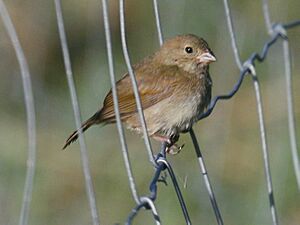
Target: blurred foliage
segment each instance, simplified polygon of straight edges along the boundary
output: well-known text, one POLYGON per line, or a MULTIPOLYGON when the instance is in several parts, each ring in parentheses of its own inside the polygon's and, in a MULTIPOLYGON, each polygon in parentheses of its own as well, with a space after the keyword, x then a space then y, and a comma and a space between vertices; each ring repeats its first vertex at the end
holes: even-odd
MULTIPOLYGON (((60 150, 68 134, 75 128, 73 114, 64 69, 59 41, 53 1, 5 0, 26 55, 32 76, 37 118, 38 139, 37 168, 29 224, 45 224, 49 225, 66 224, 90 224, 91 220, 85 191, 78 144, 74 144, 66 151, 60 150)), ((261 147, 255 101, 251 79, 246 78, 239 92, 229 101, 220 102, 211 116, 195 126, 223 217, 226 224, 271 224, 261 154, 261 147)), ((26 119, 20 73, 13 48, 1 22, 0 25, 0 119, 0 224, 17 224, 20 209, 26 169, 27 147, 26 119)), ((265 63, 256 65, 261 83, 276 201, 281 224, 296 225, 300 220, 300 200, 293 171, 287 126, 286 97, 282 46, 280 40, 271 50, 265 63)), ((105 41, 100 1, 64 0, 63 9, 72 63, 83 118, 87 118, 100 107, 110 85, 108 74, 105 41)), ((193 33, 207 39, 219 61, 211 66, 211 73, 214 83, 213 95, 228 92, 237 80, 238 71, 234 63, 222 1, 166 0, 159 1, 163 31, 166 38, 185 33, 193 33)), ((102 224, 123 223, 135 204, 131 196, 119 144, 116 140, 118 136, 115 126, 94 127, 86 133, 92 174, 102 224)), ((182 135, 180 142, 187 144, 179 155, 168 157, 174 168, 194 224, 215 224, 215 220, 188 134, 182 135), (183 188, 184 179, 187 175, 187 188, 183 188)), ((159 48, 151 1, 127 0, 126 5, 126 19, 128 40, 132 61, 135 62, 159 48)), ((269 38, 266 32, 260 1, 247 1, 230 0, 241 56, 244 61, 253 51, 260 51, 264 42, 269 38)), ((153 171, 145 153, 142 139, 127 131, 130 155, 140 195, 146 194, 153 171)), ((184 224, 173 187, 160 184, 156 204, 164 224, 184 224)), ((297 126, 300 127, 300 63, 300 28, 289 31, 291 50, 297 126)), ((121 50, 119 27, 118 0, 109 1, 115 64, 118 78, 126 71, 121 50)), ((300 0, 275 0, 270 2, 272 20, 287 22, 299 18, 300 0)), ((150 212, 141 211, 134 224, 153 224, 150 212)), ((159 148, 158 143, 152 143, 155 149, 159 148)))

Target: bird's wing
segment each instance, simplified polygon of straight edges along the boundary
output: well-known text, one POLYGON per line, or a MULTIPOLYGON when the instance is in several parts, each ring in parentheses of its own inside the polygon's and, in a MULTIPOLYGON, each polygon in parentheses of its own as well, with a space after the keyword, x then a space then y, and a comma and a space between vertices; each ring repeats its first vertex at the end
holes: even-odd
MULTIPOLYGON (((136 77, 142 105, 143 109, 145 109, 172 95, 176 86, 181 82, 178 80, 183 79, 183 76, 178 76, 178 72, 176 68, 170 68, 166 69, 153 70, 149 71, 141 69, 136 71, 136 77), (143 71, 146 74, 142 74, 143 71)), ((130 78, 127 73, 122 79, 117 82, 118 100, 121 117, 122 120, 128 117, 137 112, 135 98, 130 78)), ((111 90, 106 97, 104 101, 103 107, 101 111, 101 121, 113 122, 115 121, 114 117, 115 117, 112 94, 111 90)))

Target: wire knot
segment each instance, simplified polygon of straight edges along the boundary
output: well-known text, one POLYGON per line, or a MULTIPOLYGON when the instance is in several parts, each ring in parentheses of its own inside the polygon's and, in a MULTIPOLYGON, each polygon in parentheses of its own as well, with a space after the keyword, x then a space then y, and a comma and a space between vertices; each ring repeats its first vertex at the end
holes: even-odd
POLYGON ((287 32, 283 25, 279 23, 277 23, 272 26, 272 30, 274 35, 279 34, 282 38, 287 39, 287 32))
POLYGON ((251 61, 248 60, 244 62, 243 67, 245 70, 250 71, 248 72, 254 76, 256 76, 256 72, 255 67, 251 61))
POLYGON ((157 212, 156 208, 153 201, 148 197, 143 196, 143 197, 140 198, 140 200, 143 205, 147 210, 151 210, 153 214, 155 221, 156 219, 157 224, 160 224, 160 219, 157 212))

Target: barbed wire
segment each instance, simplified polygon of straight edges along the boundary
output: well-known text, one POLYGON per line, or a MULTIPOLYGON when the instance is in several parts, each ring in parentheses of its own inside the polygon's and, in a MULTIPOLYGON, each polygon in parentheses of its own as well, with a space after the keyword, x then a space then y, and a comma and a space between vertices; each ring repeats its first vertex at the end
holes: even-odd
MULTIPOLYGON (((233 24, 229 5, 227 0, 223 0, 226 18, 235 60, 236 64, 240 71, 240 76, 230 92, 224 95, 219 95, 213 98, 206 112, 199 116, 198 121, 210 116, 218 101, 232 98, 238 91, 246 75, 251 75, 253 81, 258 114, 263 156, 267 187, 273 224, 278 224, 278 220, 277 216, 273 191, 266 136, 261 96, 258 78, 255 68, 255 62, 263 62, 266 58, 270 49, 279 39, 283 41, 283 50, 286 78, 287 100, 288 119, 290 142, 295 172, 299 189, 300 187, 300 169, 297 145, 295 119, 293 105, 292 84, 291 80, 292 74, 291 69, 289 44, 286 31, 300 25, 300 20, 284 24, 280 23, 272 23, 270 16, 268 2, 267 0, 262 0, 262 5, 267 31, 271 38, 263 46, 261 53, 253 53, 243 64, 240 58, 233 24)), ((143 208, 151 211, 156 224, 161 224, 161 220, 154 203, 157 197, 158 187, 158 182, 166 182, 164 177, 161 175, 163 171, 167 170, 175 190, 186 224, 192 224, 186 205, 171 165, 167 160, 166 151, 167 143, 162 144, 160 153, 154 157, 148 134, 137 85, 131 64, 126 41, 124 0, 120 0, 120 20, 122 45, 124 56, 133 87, 139 115, 143 130, 145 144, 148 156, 155 169, 153 177, 149 185, 150 194, 147 196, 139 196, 136 187, 128 153, 128 149, 122 125, 118 105, 118 97, 115 82, 114 65, 113 61, 107 0, 102 0, 105 33, 109 71, 112 89, 117 126, 120 139, 122 153, 133 198, 137 205, 128 216, 126 224, 130 225, 139 211, 143 208)), ((2 0, 0 0, 0 14, 14 47, 20 67, 23 83, 25 101, 27 118, 28 138, 28 153, 26 177, 21 212, 19 222, 20 225, 27 225, 30 207, 35 169, 36 145, 35 112, 29 71, 26 60, 10 17, 2 0)), ((76 91, 73 79, 72 69, 68 51, 67 40, 64 28, 61 4, 60 0, 54 0, 57 17, 57 21, 65 66, 74 114, 75 122, 76 126, 81 134, 80 125, 81 125, 79 105, 77 99, 76 91)), ((79 139, 82 164, 86 188, 93 224, 98 225, 99 221, 97 206, 90 173, 88 157, 83 135, 79 135, 79 139)), ((218 224, 222 225, 223 221, 208 174, 200 147, 193 129, 191 129, 190 134, 194 147, 200 168, 200 172, 203 176, 205 184, 215 215, 218 224)), ((159 13, 159 8, 157 0, 153 0, 153 5, 159 44, 162 45, 163 39, 159 13)))

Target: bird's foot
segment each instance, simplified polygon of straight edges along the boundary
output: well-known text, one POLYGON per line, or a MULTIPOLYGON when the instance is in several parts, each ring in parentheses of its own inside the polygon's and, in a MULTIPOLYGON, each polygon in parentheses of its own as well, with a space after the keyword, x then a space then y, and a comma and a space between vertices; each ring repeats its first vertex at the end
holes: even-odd
POLYGON ((180 135, 176 134, 169 136, 164 136, 156 133, 152 136, 154 139, 163 143, 166 143, 167 146, 165 150, 166 153, 174 155, 178 154, 182 149, 184 146, 184 144, 180 146, 175 143, 179 140, 179 136, 180 135))
POLYGON ((183 144, 180 146, 176 145, 178 144, 174 144, 166 148, 166 153, 173 155, 175 155, 179 153, 180 153, 180 152, 183 148, 185 144, 183 144))

